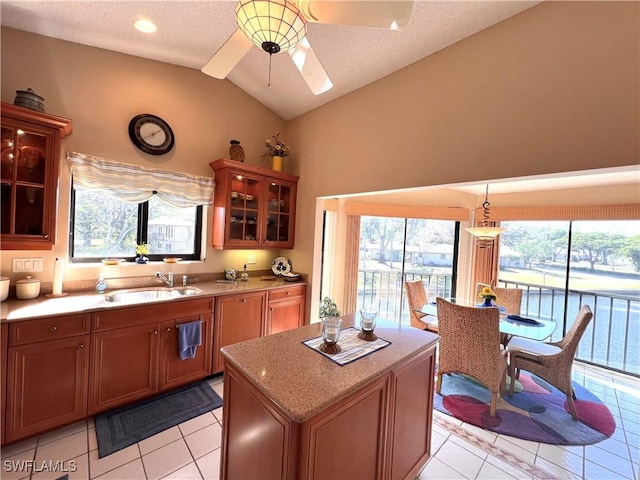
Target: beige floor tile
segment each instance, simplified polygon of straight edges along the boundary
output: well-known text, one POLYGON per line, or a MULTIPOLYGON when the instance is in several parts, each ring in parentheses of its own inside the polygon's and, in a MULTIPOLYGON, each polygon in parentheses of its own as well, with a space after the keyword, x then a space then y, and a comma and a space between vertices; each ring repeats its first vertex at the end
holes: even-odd
POLYGON ((530 479, 533 477, 527 475, 520 469, 514 464, 508 463, 501 459, 497 457, 492 455, 488 455, 485 463, 489 462, 488 463, 502 471, 520 480, 530 479))
POLYGON ((583 458, 557 446, 546 444, 540 444, 537 455, 563 468, 581 476, 583 473, 583 458))
POLYGON ((26 439, 7 446, 3 446, 0 451, 0 458, 4 459, 18 454, 25 451, 35 449, 37 442, 37 437, 31 437, 33 438, 26 439))
POLYGON ((98 447, 97 436, 95 426, 94 428, 90 428, 87 430, 88 442, 88 447, 89 451, 96 450, 98 447))
POLYGON ((4 480, 16 480, 30 477, 36 449, 34 448, 29 450, 23 451, 14 455, 5 457, 3 455, 2 464, 2 474, 0 477, 4 480))
POLYGON ((83 454, 83 455, 61 463, 50 465, 50 469, 43 465, 37 465, 41 471, 37 473, 34 469, 32 480, 55 480, 66 474, 69 480, 85 480, 89 478, 88 458, 88 454, 83 454))
POLYGON ((178 426, 175 426, 138 442, 141 454, 143 456, 151 452, 182 438, 182 435, 178 426))
POLYGON ((146 477, 142 462, 140 458, 128 463, 110 471, 98 477, 99 480, 146 480, 146 477))
POLYGON ((482 438, 490 443, 494 443, 498 435, 492 431, 484 429, 468 423, 463 423, 462 426, 465 429, 471 432, 477 436, 482 438))
POLYGON ((600 465, 594 463, 588 460, 585 460, 585 473, 584 477, 589 480, 634 480, 634 477, 632 476, 621 475, 610 470, 600 465))
POLYGON ((482 449, 478 446, 470 442, 455 435, 452 435, 449 440, 454 443, 462 447, 480 458, 485 459, 488 454, 482 449))
POLYGON ((221 397, 219 398, 224 398, 223 395, 223 384, 221 383, 217 383, 212 386, 213 390, 221 397))
POLYGON ((219 408, 212 411, 212 412, 214 416, 217 420, 218 422, 222 423, 223 417, 223 408, 225 407, 221 407, 219 408))
POLYGON ((149 480, 154 480, 159 479, 179 469, 192 462, 193 459, 186 444, 182 438, 180 440, 164 446, 142 457, 143 462, 146 473, 149 480))
POLYGON ((70 435, 63 437, 41 446, 39 443, 36 453, 36 463, 40 463, 44 461, 50 461, 54 462, 68 460, 88 452, 88 443, 86 430, 70 435))
POLYGON ((439 450, 434 457, 454 469, 466 478, 475 478, 483 464, 484 459, 473 454, 456 443, 452 442, 450 437, 439 450), (464 461, 460 460, 464 457, 464 461))
MULTIPOLYGON (((627 478, 634 478, 633 470, 631 462, 628 458, 623 458, 611 453, 596 446, 590 446, 585 449, 585 459, 627 478)), ((585 470, 585 477, 587 473, 585 470)))
POLYGON ((434 479, 443 480, 459 480, 462 478, 460 473, 450 467, 435 457, 432 457, 426 466, 419 475, 418 480, 430 480, 434 479))
POLYGON ((433 424, 432 427, 432 432, 438 433, 442 436, 446 438, 448 438, 450 434, 449 430, 447 430, 437 425, 433 424))
POLYGON ((196 460, 196 463, 204 479, 209 480, 218 480, 220 472, 220 456, 221 450, 217 449, 196 460))
POLYGON ((221 427, 216 423, 215 423, 197 431, 189 435, 185 436, 185 440, 193 458, 197 459, 210 452, 221 447, 222 433, 221 427))
POLYGON ((445 442, 447 438, 439 433, 435 431, 432 431, 431 442, 431 454, 434 455, 441 447, 445 442))
POLYGON ((172 473, 163 478, 163 480, 201 480, 203 479, 197 466, 195 462, 189 464, 175 472, 172 473))
POLYGON ((503 436, 504 439, 526 450, 535 454, 539 447, 540 443, 522 439, 514 437, 508 436, 503 436))
POLYGON ((499 436, 496 440, 495 444, 499 446, 508 451, 514 455, 528 462, 533 463, 535 458, 535 454, 517 445, 511 441, 514 437, 509 437, 499 436))
POLYGON ((66 436, 69 436, 77 433, 87 431, 87 424, 86 420, 83 420, 72 424, 52 431, 39 436, 38 441, 39 446, 55 441, 66 436))
POLYGON ((198 416, 180 424, 179 428, 183 436, 189 435, 190 434, 207 426, 218 422, 211 411, 206 413, 198 416))
POLYGON ((87 428, 95 428, 95 417, 91 417, 87 419, 87 428))
POLYGON ((578 480, 582 479, 582 475, 578 475, 555 464, 543 458, 538 456, 535 461, 535 465, 551 474, 555 477, 562 480, 578 480))
POLYGON ((486 461, 482 466, 480 471, 477 477, 475 477, 479 480, 512 480, 520 477, 514 477, 510 475, 506 472, 491 464, 486 461))
POLYGON ((126 448, 99 459, 98 450, 89 451, 89 457, 90 475, 92 479, 105 473, 128 463, 140 457, 139 449, 137 443, 126 448))

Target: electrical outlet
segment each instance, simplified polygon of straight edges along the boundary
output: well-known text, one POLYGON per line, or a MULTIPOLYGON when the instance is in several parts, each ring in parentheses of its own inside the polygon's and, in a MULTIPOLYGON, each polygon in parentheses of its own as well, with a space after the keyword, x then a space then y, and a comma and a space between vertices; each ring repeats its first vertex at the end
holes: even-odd
POLYGON ((24 273, 43 272, 43 257, 35 257, 33 258, 12 258, 12 273, 24 273))
POLYGON ((249 254, 247 257, 247 264, 255 264, 256 262, 256 255, 254 254, 249 254))

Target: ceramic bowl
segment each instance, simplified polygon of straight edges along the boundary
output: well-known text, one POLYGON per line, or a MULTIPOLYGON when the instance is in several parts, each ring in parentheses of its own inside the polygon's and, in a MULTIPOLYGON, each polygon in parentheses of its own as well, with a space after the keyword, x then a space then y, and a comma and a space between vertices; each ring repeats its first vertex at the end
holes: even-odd
POLYGON ((0 301, 5 301, 8 297, 9 291, 10 279, 7 277, 0 277, 0 301))

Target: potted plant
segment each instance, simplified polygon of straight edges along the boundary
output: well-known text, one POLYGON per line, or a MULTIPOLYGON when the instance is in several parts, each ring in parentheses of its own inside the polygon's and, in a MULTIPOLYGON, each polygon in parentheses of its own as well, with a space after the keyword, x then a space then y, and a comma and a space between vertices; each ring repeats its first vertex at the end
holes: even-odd
POLYGON ((321 319, 339 317, 341 313, 336 304, 332 299, 328 297, 324 297, 320 303, 319 308, 319 316, 321 319))
POLYGON ((493 301, 497 300, 497 298, 493 290, 490 286, 486 286, 482 288, 482 289, 478 295, 478 296, 484 300, 483 306, 489 307, 493 306, 493 301))
POLYGON ((149 259, 146 255, 150 254, 149 253, 149 248, 150 248, 149 244, 138 244, 136 247, 136 263, 145 264, 147 263, 149 259))
POLYGON ((273 140, 269 139, 269 138, 265 140, 265 144, 267 151, 264 156, 272 159, 272 169, 276 171, 282 171, 282 158, 288 156, 291 152, 290 148, 280 139, 280 133, 278 132, 272 136, 273 140))

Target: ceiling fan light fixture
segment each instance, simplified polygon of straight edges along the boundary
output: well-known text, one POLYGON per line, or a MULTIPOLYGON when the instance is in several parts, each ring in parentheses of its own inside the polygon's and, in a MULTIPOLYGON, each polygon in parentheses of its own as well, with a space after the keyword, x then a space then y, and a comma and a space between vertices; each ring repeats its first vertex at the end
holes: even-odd
POLYGON ((296 46, 306 36, 306 20, 294 4, 286 0, 240 0, 235 10, 237 22, 240 29, 254 44, 271 54, 286 51, 296 46))

